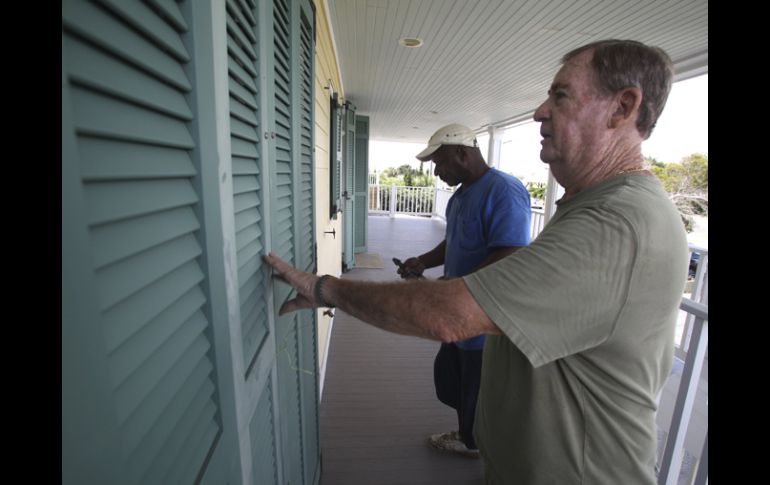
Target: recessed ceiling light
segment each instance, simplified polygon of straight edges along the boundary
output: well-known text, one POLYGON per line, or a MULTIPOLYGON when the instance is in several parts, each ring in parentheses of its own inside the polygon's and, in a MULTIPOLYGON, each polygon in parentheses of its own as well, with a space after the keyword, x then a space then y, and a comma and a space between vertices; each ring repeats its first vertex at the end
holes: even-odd
POLYGON ((399 40, 400 45, 411 48, 415 48, 420 47, 423 43, 422 39, 416 38, 403 38, 399 40))

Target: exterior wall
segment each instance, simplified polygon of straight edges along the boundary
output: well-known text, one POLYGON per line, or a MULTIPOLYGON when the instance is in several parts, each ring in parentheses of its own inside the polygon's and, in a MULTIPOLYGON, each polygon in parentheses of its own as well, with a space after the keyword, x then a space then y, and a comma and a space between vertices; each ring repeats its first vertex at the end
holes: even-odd
MULTIPOLYGON (((315 86, 315 182, 316 230, 318 274, 329 274, 337 276, 341 274, 342 234, 342 213, 335 220, 329 219, 330 167, 330 93, 328 89, 329 82, 341 100, 344 96, 340 80, 340 75, 329 26, 327 1, 316 1, 316 27, 315 86), (336 237, 324 232, 335 231, 336 237)), ((326 354, 331 333, 332 319, 319 310, 317 315, 318 329, 318 346, 319 368, 322 377, 325 372, 326 354)))

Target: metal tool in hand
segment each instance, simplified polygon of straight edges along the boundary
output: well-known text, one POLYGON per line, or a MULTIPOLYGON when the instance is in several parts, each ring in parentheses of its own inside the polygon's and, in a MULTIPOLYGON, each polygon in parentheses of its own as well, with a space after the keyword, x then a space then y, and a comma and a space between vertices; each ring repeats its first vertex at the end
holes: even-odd
POLYGON ((399 268, 402 272, 400 274, 406 278, 423 278, 422 274, 414 268, 410 267, 406 267, 402 261, 395 257, 391 259, 399 268))

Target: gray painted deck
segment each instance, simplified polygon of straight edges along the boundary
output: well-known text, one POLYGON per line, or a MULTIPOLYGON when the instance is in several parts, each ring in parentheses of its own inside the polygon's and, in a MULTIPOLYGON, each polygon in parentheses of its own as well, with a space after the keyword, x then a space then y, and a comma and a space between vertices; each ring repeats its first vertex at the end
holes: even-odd
MULTIPOLYGON (((322 485, 427 485, 438 484, 479 485, 483 483, 483 468, 480 460, 442 453, 431 449, 426 442, 428 435, 457 428, 455 411, 439 402, 435 396, 432 373, 433 360, 439 346, 438 342, 386 333, 337 310, 334 322, 320 412, 322 459, 322 485)), ((391 259, 395 256, 403 260, 431 249, 444 238, 445 224, 439 220, 406 216, 369 216, 368 253, 379 253, 383 261, 384 269, 353 269, 342 278, 386 281, 399 279, 391 259)), ((426 276, 439 277, 444 270, 440 267, 426 271, 426 276)))

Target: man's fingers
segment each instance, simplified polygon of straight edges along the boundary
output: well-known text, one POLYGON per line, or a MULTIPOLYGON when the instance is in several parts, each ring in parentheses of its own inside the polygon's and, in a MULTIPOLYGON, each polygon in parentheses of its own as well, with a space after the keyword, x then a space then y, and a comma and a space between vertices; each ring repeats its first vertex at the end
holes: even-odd
POLYGON ((310 300, 299 294, 298 296, 290 300, 286 300, 279 310, 279 316, 288 313, 299 310, 317 308, 310 300))
POLYGON ((275 255, 275 254, 271 252, 268 254, 263 256, 263 260, 268 264, 278 273, 283 275, 293 267, 275 255))
POLYGON ((298 310, 300 308, 297 308, 296 299, 286 301, 279 310, 279 316, 298 310))

